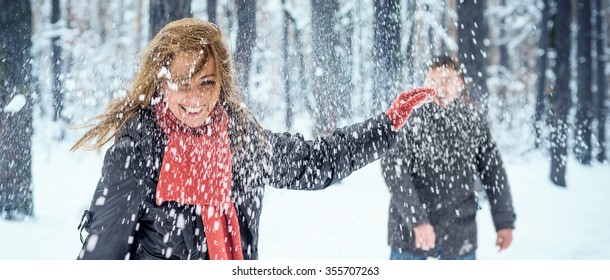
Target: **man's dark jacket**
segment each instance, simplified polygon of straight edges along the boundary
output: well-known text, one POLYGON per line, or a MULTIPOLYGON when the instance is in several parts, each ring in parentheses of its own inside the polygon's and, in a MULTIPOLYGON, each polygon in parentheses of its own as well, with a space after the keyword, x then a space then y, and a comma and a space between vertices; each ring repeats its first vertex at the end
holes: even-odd
MULTIPOLYGON (((141 110, 117 136, 113 146, 106 152, 101 178, 94 193, 90 208, 81 223, 88 234, 77 259, 208 259, 200 209, 190 205, 181 205, 175 202, 165 202, 157 207, 154 197, 167 138, 160 130, 150 110, 141 110)), ((323 189, 369 163, 379 158, 396 143, 398 133, 392 131, 390 121, 383 113, 362 123, 336 130, 332 135, 306 141, 299 135, 281 134, 259 130, 251 119, 240 126, 233 118, 229 123, 229 132, 232 151, 232 198, 238 214, 244 259, 256 259, 258 255, 259 220, 262 208, 264 186, 301 190, 314 190, 323 189)))
POLYGON ((381 161, 384 178, 391 194, 388 229, 388 244, 395 249, 415 254, 438 257, 442 248, 444 257, 454 257, 468 254, 477 249, 477 230, 475 217, 479 202, 477 188, 481 182, 490 203, 495 229, 514 228, 515 216, 507 176, 495 143, 492 139, 489 129, 474 110, 473 106, 462 101, 457 101, 445 109, 435 104, 428 104, 413 113, 406 128, 402 129, 399 143, 381 161), (436 237, 436 247, 428 252, 416 248, 413 227, 423 224, 432 224, 436 237))

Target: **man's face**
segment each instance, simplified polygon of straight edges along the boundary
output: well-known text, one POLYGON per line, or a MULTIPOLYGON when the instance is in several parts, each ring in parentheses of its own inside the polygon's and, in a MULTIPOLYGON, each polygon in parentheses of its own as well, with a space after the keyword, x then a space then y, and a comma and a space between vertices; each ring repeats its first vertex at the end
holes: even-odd
POLYGON ((462 90, 464 85, 462 80, 457 71, 452 68, 444 66, 432 68, 426 73, 424 84, 424 87, 434 88, 436 90, 436 94, 433 101, 445 108, 451 104, 459 95, 462 90))

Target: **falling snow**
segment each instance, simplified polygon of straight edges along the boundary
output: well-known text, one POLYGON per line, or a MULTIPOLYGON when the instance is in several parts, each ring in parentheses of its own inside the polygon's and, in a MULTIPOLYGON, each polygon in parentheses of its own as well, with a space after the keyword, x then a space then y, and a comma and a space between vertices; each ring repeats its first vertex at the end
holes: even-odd
POLYGON ((27 100, 24 95, 20 94, 18 94, 13 97, 13 99, 4 107, 3 111, 6 113, 16 113, 20 111, 25 105, 27 102, 27 100))
MULTIPOLYGON (((485 38, 474 38, 484 27, 475 22, 474 29, 458 23, 455 11, 434 1, 422 1, 401 10, 403 44, 413 42, 411 53, 405 56, 408 47, 402 44, 400 52, 406 63, 400 67, 401 76, 395 89, 396 93, 421 85, 427 60, 442 50, 455 52, 462 42, 490 48, 463 55, 464 60, 490 60, 487 71, 468 69, 474 78, 487 78, 489 96, 485 101, 488 107, 489 125, 505 162, 517 217, 514 243, 506 252, 496 253, 494 229, 487 200, 477 214, 479 235, 477 256, 482 259, 610 259, 610 247, 599 245, 610 244, 610 225, 605 221, 610 198, 608 179, 609 164, 596 162, 586 168, 576 162, 571 152, 558 158, 568 163, 568 188, 558 188, 549 182, 549 141, 543 140, 543 149, 534 150, 533 117, 536 81, 539 77, 532 61, 546 53, 551 61, 557 59, 557 52, 537 49, 540 11, 526 0, 517 0, 503 7, 490 7, 486 12, 490 34, 485 38), (512 67, 499 66, 498 42, 505 42, 512 67), (454 38, 455 29, 466 29, 471 38, 454 38), (500 34, 500 17, 511 23, 500 34)), ((22 114, 24 108, 33 107, 32 170, 35 216, 22 222, 1 221, 0 259, 74 259, 82 247, 76 228, 98 182, 107 145, 97 152, 66 152, 84 130, 69 129, 102 112, 111 99, 126 95, 138 62, 137 54, 145 40, 128 36, 135 33, 135 8, 127 4, 125 15, 115 1, 108 5, 108 17, 119 15, 126 25, 117 27, 113 18, 90 20, 90 10, 87 3, 72 2, 76 26, 54 29, 40 22, 33 39, 33 75, 38 81, 33 99, 18 93, 0 109, 0 113, 22 114), (64 109, 58 121, 53 121, 50 39, 56 33, 61 34, 65 55, 72 61, 63 68, 64 109), (81 29, 85 22, 92 30, 81 29)), ((388 54, 387 50, 373 48, 373 25, 372 0, 363 0, 362 5, 348 4, 340 12, 341 31, 351 21, 354 40, 350 46, 336 46, 339 69, 331 72, 321 67, 310 65, 312 29, 308 1, 290 3, 287 8, 296 19, 292 33, 300 32, 304 50, 300 50, 295 38, 290 44, 290 73, 292 105, 287 103, 282 76, 281 25, 284 19, 271 14, 283 10, 279 0, 261 3, 265 20, 259 23, 257 48, 254 52, 250 89, 239 108, 249 110, 264 127, 278 132, 289 131, 294 137, 310 139, 319 134, 315 127, 316 122, 334 122, 340 126, 361 121, 381 112, 387 107, 373 108, 372 94, 378 86, 393 83, 384 79, 373 79, 376 68, 385 64, 372 59, 371 53, 388 54), (325 98, 338 96, 340 92, 347 92, 340 103, 314 99, 315 79, 335 78, 346 73, 352 77, 351 84, 334 83, 328 86, 325 98), (329 103, 337 120, 318 119, 319 107, 329 103), (303 52, 306 65, 303 73, 298 72, 298 52, 303 52), (285 124, 289 107, 294 113, 292 124, 285 124)), ((382 177, 380 163, 376 161, 329 188, 319 192, 295 192, 266 187, 264 199, 255 196, 246 212, 249 216, 265 204, 260 223, 259 258, 265 259, 388 259, 387 232, 389 193, 382 177)), ((435 133, 446 133, 455 138, 464 138, 462 127, 443 110, 424 117, 415 112, 406 127, 418 142, 411 147, 417 157, 436 162, 430 166, 436 175, 462 158, 472 159, 478 142, 456 147, 455 154, 428 144, 438 140, 435 133), (430 122, 443 123, 442 131, 431 131, 430 122)), ((167 214, 179 234, 192 217, 174 211, 167 214)), ((231 46, 235 50, 235 29, 230 19, 221 19, 219 26, 227 33, 231 46)), ((172 82, 170 70, 163 66, 154 76, 166 80, 170 89, 177 90, 181 84, 172 82)), ((112 189, 104 189, 93 205, 109 204, 112 189)), ((332 177, 333 173, 309 168, 305 175, 319 178, 332 177)), ((448 189, 462 188, 469 190, 474 186, 454 184, 455 176, 441 178, 448 182, 448 189)), ((98 235, 90 235, 86 250, 93 251, 97 245, 98 235)), ((197 207, 194 214, 214 216, 215 210, 197 207)), ((129 158, 119 164, 126 169, 133 168, 133 158, 129 158)), ((429 192, 439 195, 447 190, 428 185, 429 192)), ((557 78, 552 68, 543 75, 553 82, 557 78)), ((136 223, 136 215, 123 217, 122 223, 136 223)), ((158 159, 146 163, 147 167, 159 167, 162 163, 158 159)), ((194 7, 195 16, 206 18, 201 7, 194 7)), ((468 241, 462 245, 463 252, 471 250, 474 245, 468 241)), ((562 137, 572 149, 573 134, 562 137)), ((320 182, 296 182, 304 188, 320 182)), ((168 247, 162 251, 168 257, 172 255, 174 248, 168 247)), ((355 132, 351 136, 358 141, 367 137, 355 132)), ((546 136, 556 130, 546 126, 542 133, 546 136)), ((349 149, 358 147, 337 147, 332 154, 349 149)), ((381 153, 373 146, 372 156, 377 159, 381 153)), ((573 56, 573 62, 583 63, 585 58, 573 56)), ((384 102, 390 102, 395 97, 392 91, 384 102)), ((46 12, 36 20, 49 20, 46 12)), ((250 152, 257 148, 250 144, 244 148, 250 152)), ((137 196, 127 195, 125 201, 135 200, 137 196)), ((394 166, 397 173, 408 166, 394 166)), ((249 142, 252 138, 245 136, 238 141, 249 142)), ((569 85, 575 89, 577 80, 571 80, 569 85)), ((341 40, 347 40, 348 34, 340 33, 341 40)), ((142 103, 147 96, 141 95, 136 98, 142 103)), ((173 167, 168 164, 162 167, 166 172, 173 167)), ((163 236, 165 243, 171 238, 169 233, 163 236)), ((152 100, 152 105, 162 101, 159 97, 152 100)), ((479 133, 476 128, 468 127, 473 134, 479 133)), ((319 143, 312 152, 322 151, 319 143)), ((372 130, 372 135, 382 135, 380 131, 372 130)), ((442 204, 423 207, 443 208, 442 204)), ((126 242, 133 243, 134 237, 130 235, 126 242)), ((420 112, 433 109, 425 105, 420 112)), ((38 8, 49 8, 47 2, 38 8)), ((238 203, 248 198, 238 197, 238 203)))

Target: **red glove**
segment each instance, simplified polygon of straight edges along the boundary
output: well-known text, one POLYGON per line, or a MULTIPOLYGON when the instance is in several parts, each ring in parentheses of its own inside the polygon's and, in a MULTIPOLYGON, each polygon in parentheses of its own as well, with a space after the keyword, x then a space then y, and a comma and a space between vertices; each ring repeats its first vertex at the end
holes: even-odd
POLYGON ((432 97, 436 94, 435 90, 431 88, 417 88, 401 93, 387 111, 386 114, 391 121, 393 130, 396 131, 400 129, 406 122, 409 116, 413 109, 418 107, 424 104, 432 101, 432 97))

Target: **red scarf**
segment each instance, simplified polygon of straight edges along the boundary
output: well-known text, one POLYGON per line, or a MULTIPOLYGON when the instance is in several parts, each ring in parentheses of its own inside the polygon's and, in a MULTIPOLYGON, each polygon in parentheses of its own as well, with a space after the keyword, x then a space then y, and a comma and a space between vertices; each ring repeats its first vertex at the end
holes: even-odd
POLYGON ((156 192, 156 204, 160 205, 165 201, 174 201, 184 204, 197 205, 201 207, 201 214, 210 260, 243 260, 237 213, 231 199, 232 160, 228 132, 228 115, 219 104, 212 111, 205 124, 197 128, 190 128, 178 120, 167 108, 164 101, 153 106, 158 124, 169 138, 165 150, 156 192))

